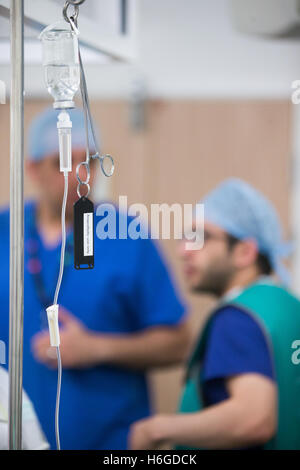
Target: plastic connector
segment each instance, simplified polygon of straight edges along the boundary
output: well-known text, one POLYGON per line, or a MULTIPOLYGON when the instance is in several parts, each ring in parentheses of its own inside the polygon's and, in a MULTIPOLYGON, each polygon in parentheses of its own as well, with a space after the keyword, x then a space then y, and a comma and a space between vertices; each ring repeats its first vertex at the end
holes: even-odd
POLYGON ((50 306, 46 309, 47 313, 49 330, 50 336, 50 342, 51 346, 55 347, 59 347, 60 343, 59 327, 58 320, 58 315, 59 305, 55 304, 50 306))
POLYGON ((59 145, 60 167, 60 171, 65 173, 72 171, 72 148, 71 135, 72 123, 70 119, 69 113, 66 111, 62 111, 59 113, 57 125, 59 140, 59 145))

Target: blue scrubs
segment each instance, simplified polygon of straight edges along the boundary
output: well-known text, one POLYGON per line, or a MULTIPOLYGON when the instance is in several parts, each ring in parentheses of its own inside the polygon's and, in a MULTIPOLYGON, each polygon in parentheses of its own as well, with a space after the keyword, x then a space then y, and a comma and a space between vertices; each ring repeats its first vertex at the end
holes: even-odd
MULTIPOLYGON (((165 265, 154 243, 149 240, 120 240, 99 240, 95 235, 95 269, 78 271, 73 268, 72 256, 65 271, 59 297, 59 304, 76 316, 91 330, 102 333, 130 334, 152 326, 167 325, 177 325, 183 320, 184 306, 177 296, 165 265)), ((63 449, 126 449, 128 430, 131 423, 150 414, 151 408, 145 373, 115 366, 100 365, 83 369, 63 369, 60 417, 61 444, 63 449)), ((55 449, 54 417, 57 380, 57 371, 49 369, 34 359, 31 350, 31 338, 47 326, 47 319, 39 297, 33 275, 29 271, 29 265, 32 261, 32 249, 36 243, 42 268, 41 276, 48 291, 48 297, 53 298, 59 267, 60 244, 52 249, 45 247, 35 227, 35 204, 31 202, 25 206, 25 248, 24 337, 24 386, 35 407, 39 420, 52 448, 55 449)), ((7 209, 0 214, 0 302, 1 306, 0 325, 0 337, 8 346, 9 318, 9 213, 7 209)), ((73 234, 69 233, 67 243, 72 244, 73 234)), ((100 220, 95 216, 95 224, 100 220)))
MULTIPOLYGON (((236 375, 248 373, 257 373, 270 379, 275 381, 271 358, 267 344, 263 333, 255 320, 250 316, 237 307, 229 306, 231 307, 225 307, 218 312, 213 320, 209 336, 203 364, 203 393, 205 406, 211 406, 226 400, 229 396, 226 386, 226 379, 236 375)), ((260 450, 262 446, 257 446, 246 449, 249 450, 260 450)))
POLYGON ((233 376, 248 373, 257 373, 275 381, 272 365, 272 361, 264 335, 257 323, 254 319, 237 307, 224 307, 224 308, 218 312, 213 320, 208 341, 203 364, 203 372, 205 404, 207 406, 219 403, 229 397, 225 383, 226 379, 233 376))

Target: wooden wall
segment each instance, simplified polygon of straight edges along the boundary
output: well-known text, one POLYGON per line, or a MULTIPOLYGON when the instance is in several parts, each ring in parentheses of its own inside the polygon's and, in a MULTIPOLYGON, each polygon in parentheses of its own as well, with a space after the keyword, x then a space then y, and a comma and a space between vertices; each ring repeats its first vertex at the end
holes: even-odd
MULTIPOLYGON (((149 203, 194 203, 216 184, 226 177, 238 176, 254 184, 273 201, 281 216, 287 231, 289 218, 289 181, 291 154, 290 123, 290 104, 286 101, 221 101, 178 100, 174 101, 149 101, 146 106, 146 126, 144 130, 134 132, 129 123, 129 104, 122 101, 99 101, 93 103, 92 110, 101 128, 103 151, 114 155, 116 162, 116 172, 111 182, 111 197, 117 201, 119 195, 127 195, 129 203, 138 202, 149 203)), ((153 391, 158 409, 165 411, 175 410, 183 370, 177 367, 166 371, 159 371, 152 374, 153 391)), ((176 242, 163 240, 162 244, 175 279, 189 302, 191 315, 190 322, 194 333, 200 326, 212 303, 210 299, 192 297, 185 290, 176 253, 176 242)), ((8 202, 9 194, 9 107, 3 104, 0 108, 0 203, 8 202)), ((31 117, 46 105, 40 101, 27 101, 25 108, 26 129, 31 117)), ((32 194, 30 183, 26 181, 26 194, 32 194)))

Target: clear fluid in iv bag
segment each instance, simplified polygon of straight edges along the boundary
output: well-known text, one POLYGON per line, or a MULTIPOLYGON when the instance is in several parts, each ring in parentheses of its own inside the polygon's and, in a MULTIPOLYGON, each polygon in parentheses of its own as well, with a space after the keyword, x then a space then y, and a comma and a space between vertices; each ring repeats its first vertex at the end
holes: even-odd
POLYGON ((57 101, 72 101, 74 96, 77 91, 79 87, 80 81, 80 72, 78 64, 74 65, 54 65, 48 64, 45 68, 45 73, 46 83, 48 91, 53 97, 57 101))

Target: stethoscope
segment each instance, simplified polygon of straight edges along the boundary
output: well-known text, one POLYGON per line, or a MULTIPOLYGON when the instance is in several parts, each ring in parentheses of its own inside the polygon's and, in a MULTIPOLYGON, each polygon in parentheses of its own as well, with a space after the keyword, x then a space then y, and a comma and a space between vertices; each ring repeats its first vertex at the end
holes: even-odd
MULTIPOLYGON (((26 266, 27 270, 33 279, 37 296, 42 307, 40 315, 40 325, 41 329, 48 328, 47 323, 46 308, 50 306, 53 301, 52 297, 48 294, 42 274, 43 269, 40 257, 41 241, 36 224, 36 211, 34 206, 30 219, 29 226, 29 237, 25 242, 25 249, 28 255, 26 266)), ((70 233, 67 238, 65 258, 65 266, 64 279, 72 263, 73 243, 73 238, 70 233)), ((57 264, 59 270, 59 253, 57 253, 57 264)))

